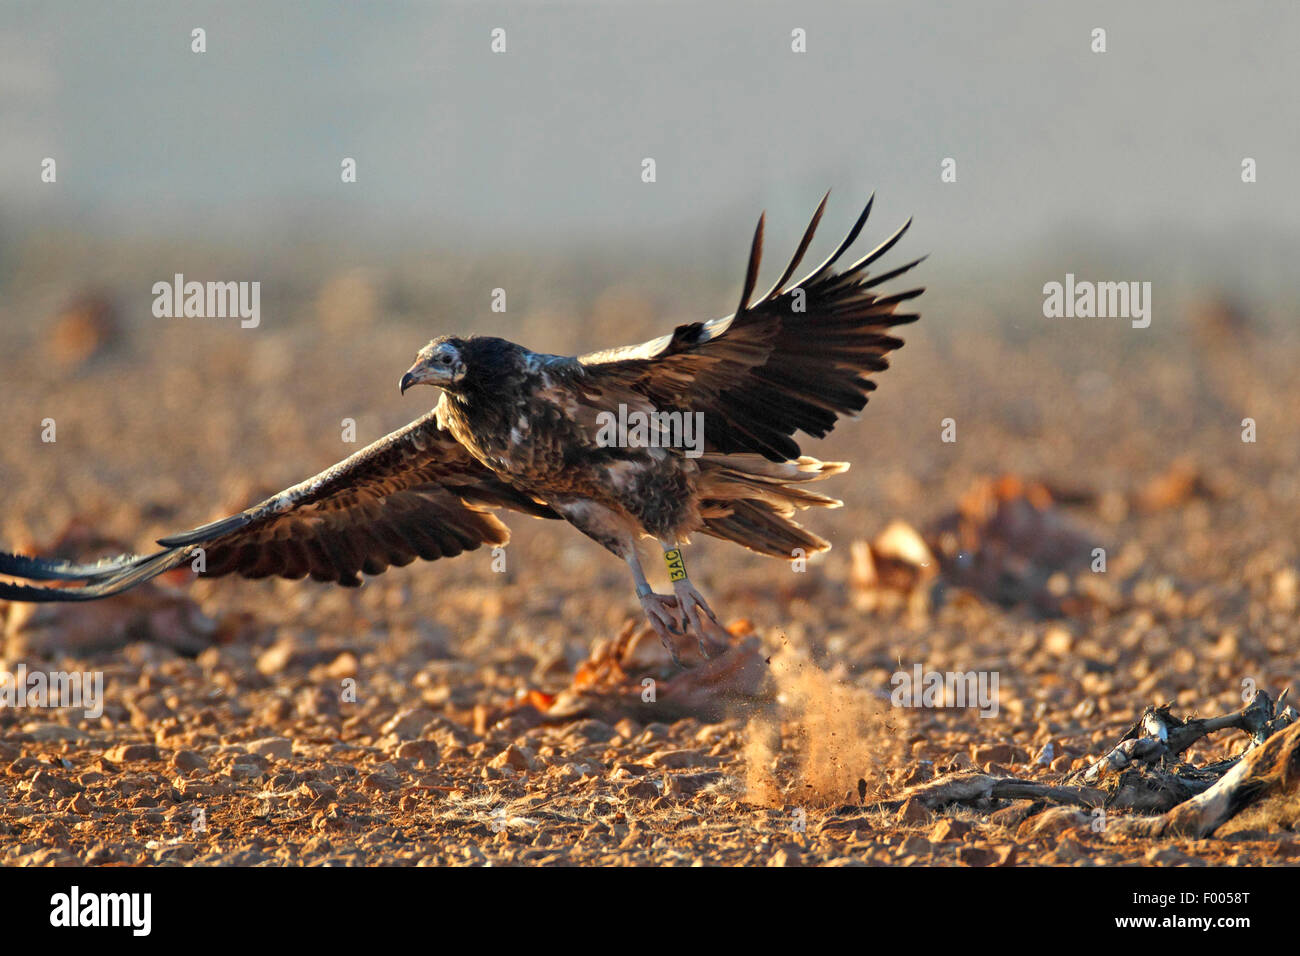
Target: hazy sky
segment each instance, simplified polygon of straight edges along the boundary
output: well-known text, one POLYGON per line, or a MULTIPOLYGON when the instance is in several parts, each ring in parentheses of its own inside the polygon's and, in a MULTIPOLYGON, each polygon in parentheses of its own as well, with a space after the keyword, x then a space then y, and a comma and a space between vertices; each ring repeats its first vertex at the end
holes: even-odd
POLYGON ((9 235, 75 220, 100 229, 230 238, 330 223, 364 234, 404 234, 422 242, 597 241, 636 233, 668 245, 748 232, 760 208, 792 242, 823 190, 836 189, 828 223, 846 227, 862 197, 875 188, 885 225, 914 214, 936 256, 1018 255, 1062 233, 1097 245, 1161 234, 1204 256, 1272 256, 1300 233, 1300 197, 1291 175, 1300 155, 1296 53, 1300 8, 1288 3, 717 3, 337 3, 77 2, 4 0, 0 15, 0 222, 9 235), (58 160, 58 185, 41 184, 38 164, 47 155, 58 160), (357 159, 359 182, 340 183, 340 159, 357 159), (1241 183, 1241 160, 1258 160, 1258 183, 1241 183), (207 30, 207 53, 189 50, 193 27, 207 30), (491 53, 490 31, 505 29, 508 53, 491 53), (1090 51, 1094 27, 1106 28, 1108 53, 1090 51), (944 157, 957 161, 957 183, 939 181, 944 157), (640 181, 644 157, 657 161, 657 183, 640 181), (791 52, 794 28, 806 30, 807 53, 791 52))

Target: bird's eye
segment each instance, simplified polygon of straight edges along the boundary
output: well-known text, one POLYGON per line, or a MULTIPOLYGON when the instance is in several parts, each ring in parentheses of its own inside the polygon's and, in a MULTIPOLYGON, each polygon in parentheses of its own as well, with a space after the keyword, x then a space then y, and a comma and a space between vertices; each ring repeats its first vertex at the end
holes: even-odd
POLYGON ((441 356, 440 360, 442 364, 447 365, 451 364, 451 357, 445 354, 441 356))

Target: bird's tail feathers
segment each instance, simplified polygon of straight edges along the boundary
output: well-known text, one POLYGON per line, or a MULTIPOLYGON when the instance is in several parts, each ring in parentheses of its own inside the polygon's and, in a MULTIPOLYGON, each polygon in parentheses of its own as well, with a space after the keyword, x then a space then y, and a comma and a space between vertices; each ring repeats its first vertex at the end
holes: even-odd
POLYGON ((850 464, 843 462, 824 462, 808 456, 785 462, 773 462, 758 454, 736 454, 726 455, 709 453, 699 459, 700 472, 699 489, 702 498, 722 501, 752 499, 771 504, 779 513, 790 515, 796 509, 811 507, 840 507, 842 502, 834 498, 795 486, 824 479, 847 470, 850 464))
POLYGON ((848 470, 847 462, 823 462, 806 455, 789 462, 773 462, 760 455, 722 455, 706 454, 700 458, 699 492, 701 497, 700 513, 703 533, 735 542, 762 554, 793 560, 831 548, 830 543, 791 520, 796 511, 812 507, 841 507, 842 501, 798 486, 848 470))
POLYGON ((760 554, 794 560, 829 549, 831 545, 826 540, 802 527, 792 520, 774 511, 766 503, 755 501, 735 501, 729 503, 725 514, 703 517, 702 533, 732 541, 760 554))

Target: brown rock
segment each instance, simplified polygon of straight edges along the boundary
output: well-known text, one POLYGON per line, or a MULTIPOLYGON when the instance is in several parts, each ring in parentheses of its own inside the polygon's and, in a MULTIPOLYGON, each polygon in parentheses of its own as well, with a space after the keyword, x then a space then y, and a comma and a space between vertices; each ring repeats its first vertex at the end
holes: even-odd
POLYGON ((496 768, 510 767, 519 771, 530 771, 538 769, 538 763, 534 754, 529 748, 521 748, 512 743, 504 750, 491 760, 489 766, 496 768))
POLYGON ((897 850, 898 854, 904 856, 928 856, 933 850, 933 846, 927 839, 914 835, 910 835, 902 841, 897 850))
POLYGON ((431 769, 438 766, 440 758, 438 745, 434 741, 426 740, 409 740, 400 744, 394 753, 398 758, 410 761, 423 769, 431 769))
POLYGON ((29 783, 30 790, 33 794, 60 797, 80 792, 83 788, 75 782, 61 778, 46 770, 40 770, 34 775, 29 783))
POLYGON ((946 763, 946 770, 953 771, 968 770, 974 768, 974 762, 968 754, 964 752, 959 752, 952 755, 946 763))
POLYGON ((426 727, 435 720, 437 715, 427 707, 415 707, 400 711, 381 727, 381 733, 386 735, 391 734, 403 740, 411 740, 419 738, 426 727))
POLYGON ((80 815, 87 815, 92 812, 93 806, 84 793, 78 793, 73 797, 68 806, 69 810, 80 815))
POLYGON ((1093 855, 1089 849, 1074 839, 1063 837, 1055 843, 1055 855, 1057 860, 1063 862, 1077 862, 1091 859, 1093 855))
POLYGON ((187 773, 197 770, 207 771, 209 767, 208 760, 201 754, 195 751, 187 750, 179 750, 172 756, 171 765, 174 769, 182 773, 187 773))
POLYGON ((975 747, 972 756, 975 762, 981 765, 985 765, 990 763, 1007 764, 1015 762, 1015 748, 1008 744, 998 744, 975 747))
POLYGON ((236 780, 257 778, 266 773, 269 768, 269 762, 266 758, 256 754, 238 754, 231 763, 227 771, 231 778, 236 780))
POLYGON ((105 758, 116 763, 126 763, 152 761, 156 761, 161 759, 158 747, 153 744, 134 743, 136 744, 119 744, 105 753, 105 758))
POLYGON ((638 800, 651 800, 660 796, 660 789, 650 779, 640 779, 624 787, 623 793, 627 798, 638 800))
POLYGON ((932 814, 917 798, 909 798, 898 811, 898 822, 906 824, 914 824, 925 823, 932 819, 932 814))
POLYGON ((363 778, 360 785, 364 789, 377 792, 390 792, 399 789, 402 783, 400 775, 391 764, 384 764, 363 778))
POLYGON ((328 720, 339 716, 341 708, 340 694, 336 691, 314 686, 303 688, 296 700, 296 710, 300 717, 328 720))
POLYGON ((990 814, 989 822, 995 825, 1010 828, 1017 828, 1035 809, 1037 805, 1033 800, 1019 800, 990 814))
POLYGON ((342 680, 348 678, 355 677, 359 668, 359 663, 355 655, 350 652, 343 652, 336 657, 325 669, 326 676, 334 680, 342 680))
POLYGON ((318 810, 327 808, 337 797, 337 789, 327 782, 319 780, 313 780, 302 783, 295 794, 294 805, 318 810))
POLYGON ((961 846, 957 852, 958 861, 965 865, 975 867, 983 867, 995 864, 999 859, 999 855, 991 848, 979 846, 961 846))
POLYGON ((248 742, 245 746, 250 754, 261 756, 269 759, 280 760, 290 759, 293 755, 292 743, 288 738, 276 736, 264 738, 248 742))
POLYGON ((962 839, 973 830, 974 826, 970 822, 956 820, 949 818, 943 818, 938 821, 932 829, 928 838, 933 842, 941 842, 962 839))
POLYGON ((221 791, 216 783, 184 778, 178 778, 174 783, 176 794, 183 800, 199 799, 213 796, 221 791))
POLYGON ((774 867, 797 867, 802 866, 802 854, 798 846, 794 844, 787 844, 778 850, 767 862, 767 866, 774 867))
POLYGON ((587 743, 606 743, 615 736, 616 732, 612 726, 605 722, 597 719, 588 719, 577 722, 570 726, 565 736, 569 739, 587 743))
POLYGON ((1180 865, 1195 862, 1195 858, 1173 847, 1153 847, 1144 855, 1145 862, 1149 864, 1167 866, 1180 865))

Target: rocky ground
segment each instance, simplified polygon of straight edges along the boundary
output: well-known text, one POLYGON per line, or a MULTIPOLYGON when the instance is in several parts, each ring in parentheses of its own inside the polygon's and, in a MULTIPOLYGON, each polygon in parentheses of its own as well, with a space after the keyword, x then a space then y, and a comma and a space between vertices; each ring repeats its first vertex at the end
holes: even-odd
MULTIPOLYGON (((636 604, 623 566, 570 528, 516 516, 504 561, 485 551, 390 572, 355 592, 306 582, 196 581, 185 571, 111 602, 55 608, 2 605, 5 669, 103 672, 104 714, 0 707, 0 862, 7 864, 942 864, 1287 864, 1300 860, 1294 813, 1223 827, 1210 840, 1137 839, 1114 832, 1092 815, 1051 813, 1026 801, 927 809, 907 791, 951 770, 973 769, 1053 783, 1106 752, 1150 703, 1208 716, 1236 710, 1252 685, 1275 695, 1299 676, 1297 607, 1300 525, 1298 342, 1287 311, 1188 301, 1144 333, 1101 321, 1064 326, 973 307, 944 315, 942 298, 916 328, 863 417, 807 451, 854 462, 832 489, 847 506, 808 519, 836 548, 800 571, 707 538, 686 551, 693 577, 727 621, 734 643, 713 661, 679 673, 635 620, 636 604), (893 676, 921 670, 997 675, 996 714, 952 706, 895 706, 893 676), (943 442, 943 419, 954 419, 956 442, 943 442)), ((401 273, 286 278, 285 304, 257 330, 150 317, 130 261, 100 289, 64 288, 19 259, 1 303, 0 537, 8 546, 93 556, 201 523, 303 478, 423 411, 395 388, 416 347, 450 326, 409 303, 482 299, 472 277, 410 292, 401 273), (57 441, 41 441, 44 419, 55 420, 57 441)), ((588 295, 575 286, 566 315, 533 310, 476 327, 563 352, 637 340, 732 296, 686 288, 656 296, 629 286, 588 295)), ((1184 758, 1201 766, 1243 751, 1245 734, 1231 731, 1200 742, 1184 758)))

